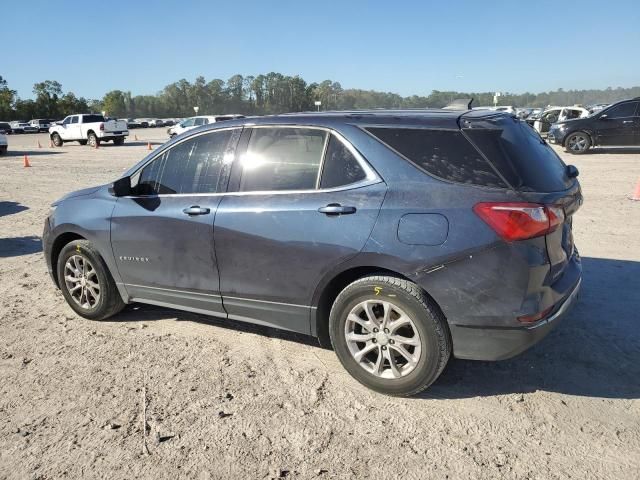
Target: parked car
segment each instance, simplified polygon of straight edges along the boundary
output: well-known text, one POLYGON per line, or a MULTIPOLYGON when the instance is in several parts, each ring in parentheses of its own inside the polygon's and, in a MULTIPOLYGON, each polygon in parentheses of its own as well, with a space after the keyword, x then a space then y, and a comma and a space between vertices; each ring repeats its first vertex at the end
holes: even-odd
POLYGON ((574 154, 582 154, 588 151, 593 146, 640 146, 640 97, 618 102, 586 118, 581 118, 573 120, 559 121, 549 129, 548 142, 564 146, 567 151, 574 154))
POLYGON ((161 119, 150 119, 149 122, 149 127, 154 127, 152 128, 161 127, 165 124, 164 123, 161 119))
POLYGON ((167 132, 170 138, 174 137, 189 130, 205 125, 218 122, 231 120, 240 118, 244 118, 242 115, 232 114, 230 115, 198 116, 188 118, 168 129, 167 132))
POLYGON ((498 111, 513 114, 515 115, 517 111, 516 107, 510 106, 482 106, 478 107, 473 107, 474 110, 485 110, 498 111))
POLYGON ((25 133, 38 133, 38 128, 33 126, 27 122, 15 121, 10 123, 11 128, 13 133, 18 133, 16 134, 25 133))
POLYGON ((58 200, 46 221, 43 236, 44 255, 50 274, 69 304, 80 316, 96 320, 110 318, 130 302, 148 303, 285 329, 318 337, 322 345, 331 345, 347 371, 365 386, 391 395, 412 395, 426 388, 440 375, 450 357, 485 360, 507 359, 530 347, 554 328, 576 299, 581 281, 581 262, 572 240, 572 218, 583 201, 575 167, 566 165, 530 127, 508 114, 490 111, 377 111, 313 113, 261 117, 216 123, 189 132, 161 146, 111 184, 79 190, 58 200))
POLYGON ((0 130, 0 155, 6 154, 8 150, 8 143, 7 136, 3 133, 0 130))
POLYGON ((36 128, 38 132, 47 132, 50 127, 51 120, 47 119, 34 119, 29 122, 31 126, 36 128))
POLYGON ((62 146, 64 142, 77 141, 82 145, 88 144, 94 147, 105 141, 113 141, 114 145, 122 145, 128 133, 126 121, 122 120, 106 120, 103 115, 97 114, 79 114, 67 116, 63 121, 61 125, 55 125, 49 129, 50 137, 55 146, 62 146))
POLYGON ((3 134, 11 134, 12 132, 12 128, 9 122, 0 122, 0 133, 3 134))
POLYGON ((147 128, 149 127, 149 123, 148 119, 139 118, 134 120, 139 124, 139 128, 147 128))
POLYGON ((136 119, 130 118, 125 119, 128 129, 131 129, 140 128, 140 124, 139 123, 136 119))
POLYGON ((590 115, 590 113, 587 109, 577 106, 572 107, 552 107, 545 110, 539 117, 534 120, 533 125, 534 129, 538 131, 542 135, 547 133, 553 123, 560 122, 567 120, 586 117, 590 115))
POLYGON ((164 126, 171 126, 175 125, 175 121, 172 119, 163 119, 163 122, 164 126))

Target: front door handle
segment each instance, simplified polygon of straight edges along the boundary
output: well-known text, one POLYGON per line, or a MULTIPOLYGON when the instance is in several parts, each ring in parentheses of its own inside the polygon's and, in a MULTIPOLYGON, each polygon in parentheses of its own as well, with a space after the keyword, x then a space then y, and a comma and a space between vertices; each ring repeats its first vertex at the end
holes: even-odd
POLYGON ((634 123, 633 120, 626 120, 621 123, 625 124, 629 124, 634 123))
POLYGON ((327 215, 335 215, 352 214, 356 212, 356 208, 352 206, 343 206, 339 204, 335 203, 331 203, 324 207, 319 208, 317 212, 323 213, 327 215))
POLYGON ((183 213, 184 213, 190 216, 199 215, 203 215, 208 214, 210 213, 210 209, 205 207, 196 206, 193 206, 183 209, 183 213))

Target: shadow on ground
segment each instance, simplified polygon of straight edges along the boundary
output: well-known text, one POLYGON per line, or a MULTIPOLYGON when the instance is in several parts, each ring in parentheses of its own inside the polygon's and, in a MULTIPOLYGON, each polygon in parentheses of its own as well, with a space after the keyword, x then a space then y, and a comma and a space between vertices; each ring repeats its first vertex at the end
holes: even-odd
POLYGON ((29 207, 23 205, 18 202, 8 201, 0 201, 0 217, 1 217, 18 213, 28 209, 29 207))
MULTIPOLYGON (((542 342, 516 358, 499 362, 478 362, 452 359, 440 378, 418 398, 462 398, 533 392, 539 390, 582 396, 609 398, 640 398, 640 296, 638 292, 640 285, 640 262, 593 258, 583 258, 583 285, 579 303, 542 342)), ((149 321, 176 318, 180 321, 190 321, 282 339, 320 348, 316 340, 310 337, 270 328, 145 305, 133 305, 114 317, 111 321, 149 321)))
POLYGON ((0 258, 6 258, 32 254, 42 251, 42 246, 41 239, 36 236, 26 236, 22 237, 0 238, 0 258))
POLYGON ((585 153, 591 155, 604 154, 640 154, 640 148, 636 147, 596 147, 589 150, 585 153))
POLYGON ((23 158, 25 154, 31 157, 47 155, 54 155, 59 154, 64 152, 50 149, 48 150, 12 150, 10 149, 7 153, 0 158, 14 158, 19 157, 23 158))

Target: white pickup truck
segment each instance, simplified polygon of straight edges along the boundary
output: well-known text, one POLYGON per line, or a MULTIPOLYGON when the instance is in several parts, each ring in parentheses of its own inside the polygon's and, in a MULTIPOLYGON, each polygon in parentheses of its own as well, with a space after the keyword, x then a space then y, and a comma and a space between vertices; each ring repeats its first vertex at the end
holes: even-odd
POLYGON ((122 145, 128 133, 127 123, 123 120, 106 120, 101 114, 77 114, 66 117, 61 124, 55 124, 49 128, 50 137, 55 146, 62 146, 64 142, 77 141, 82 145, 88 144, 93 147, 104 141, 112 141, 116 145, 122 145))

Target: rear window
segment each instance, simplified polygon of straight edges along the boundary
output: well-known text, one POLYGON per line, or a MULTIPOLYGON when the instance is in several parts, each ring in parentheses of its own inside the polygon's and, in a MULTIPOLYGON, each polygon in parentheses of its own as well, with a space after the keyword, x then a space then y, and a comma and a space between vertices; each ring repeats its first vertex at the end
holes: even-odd
POLYGON ((470 127, 463 130, 482 153, 491 161, 493 165, 500 173, 515 189, 527 191, 548 192, 562 191, 570 187, 572 183, 571 179, 567 177, 565 165, 549 145, 526 122, 510 117, 493 118, 464 123, 470 127))
POLYGON ((430 174, 442 179, 459 183, 501 188, 508 188, 489 163, 480 155, 459 130, 443 130, 371 127, 366 130, 401 154, 412 163, 430 174))
POLYGON ((103 116, 101 115, 94 114, 94 115, 89 114, 87 115, 83 115, 83 123, 89 123, 104 122, 105 120, 103 116))

